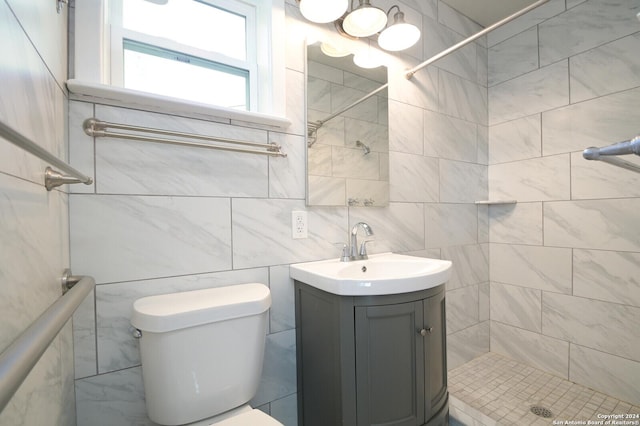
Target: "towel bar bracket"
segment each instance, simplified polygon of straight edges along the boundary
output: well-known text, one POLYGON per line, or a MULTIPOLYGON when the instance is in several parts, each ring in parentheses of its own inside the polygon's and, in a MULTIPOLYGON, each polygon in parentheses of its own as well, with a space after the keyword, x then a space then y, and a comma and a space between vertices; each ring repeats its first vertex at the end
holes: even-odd
POLYGON ((50 191, 57 187, 67 184, 85 183, 85 184, 89 185, 93 183, 92 179, 88 179, 87 181, 71 176, 65 175, 55 170, 48 166, 45 170, 44 180, 46 191, 50 191))
POLYGON ((61 278, 62 290, 63 294, 72 289, 84 276, 77 276, 73 275, 70 269, 65 269, 61 278))

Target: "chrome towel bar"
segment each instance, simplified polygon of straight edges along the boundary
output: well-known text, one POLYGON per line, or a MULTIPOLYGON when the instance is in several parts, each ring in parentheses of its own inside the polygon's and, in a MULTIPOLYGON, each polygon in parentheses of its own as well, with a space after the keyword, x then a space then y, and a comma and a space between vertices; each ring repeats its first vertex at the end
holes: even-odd
POLYGON ((73 314, 80 304, 95 286, 95 280, 89 276, 72 276, 68 270, 62 278, 63 290, 64 295, 59 298, 37 319, 17 337, 15 341, 0 354, 0 412, 4 409, 15 393, 51 343, 73 314))
POLYGON ((48 167, 45 171, 45 188, 49 191, 58 186, 65 184, 83 183, 89 185, 93 183, 92 179, 80 172, 35 143, 4 123, 0 121, 0 136, 10 142, 44 161, 68 174, 68 176, 61 173, 48 167))
POLYGON ((281 151, 281 146, 274 143, 257 143, 232 139, 158 129, 122 124, 106 122, 93 118, 89 118, 83 122, 83 128, 86 134, 93 137, 104 137, 133 140, 140 142, 148 142, 209 149, 213 149, 273 156, 285 157, 288 155, 281 151), (153 135, 170 136, 189 139, 193 139, 202 141, 223 143, 228 145, 216 145, 204 143, 158 137, 153 135), (237 145, 258 148, 262 148, 262 150, 256 149, 249 149, 234 147, 229 145, 237 145), (109 131, 108 129, 122 130, 137 133, 125 133, 109 131))

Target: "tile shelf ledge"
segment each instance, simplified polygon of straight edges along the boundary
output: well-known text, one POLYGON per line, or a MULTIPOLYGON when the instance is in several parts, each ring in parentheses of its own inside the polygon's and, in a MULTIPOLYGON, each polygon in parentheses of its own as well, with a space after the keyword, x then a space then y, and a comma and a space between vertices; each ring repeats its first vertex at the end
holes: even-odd
POLYGON ((517 204, 517 200, 504 200, 498 199, 496 200, 485 200, 475 201, 476 206, 477 205, 494 205, 513 204, 517 204))
POLYGON ((285 117, 263 113, 238 110, 189 101, 155 94, 74 79, 66 80, 66 85, 69 91, 71 99, 146 110, 162 113, 229 123, 236 122, 246 123, 250 126, 253 125, 281 130, 285 129, 291 125, 291 121, 285 117))

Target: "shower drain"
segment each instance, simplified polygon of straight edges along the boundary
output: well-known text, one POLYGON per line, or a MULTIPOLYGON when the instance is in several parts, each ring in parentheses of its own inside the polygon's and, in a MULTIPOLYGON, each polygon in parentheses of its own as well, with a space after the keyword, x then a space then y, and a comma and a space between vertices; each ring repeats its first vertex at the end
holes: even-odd
POLYGON ((553 413, 548 409, 544 407, 540 406, 532 406, 530 409, 531 412, 537 416, 539 416, 545 418, 549 418, 553 417, 553 413))

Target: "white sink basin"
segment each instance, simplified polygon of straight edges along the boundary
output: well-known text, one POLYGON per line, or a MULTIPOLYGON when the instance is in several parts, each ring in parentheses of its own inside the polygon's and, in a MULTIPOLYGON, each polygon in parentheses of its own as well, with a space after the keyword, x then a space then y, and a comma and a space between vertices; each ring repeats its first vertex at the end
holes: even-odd
POLYGON ((337 259, 294 264, 290 265, 290 276, 296 280, 333 294, 355 296, 395 294, 424 290, 443 284, 450 278, 452 261, 410 256, 391 253, 384 253, 369 256, 367 260, 344 262, 337 259))

